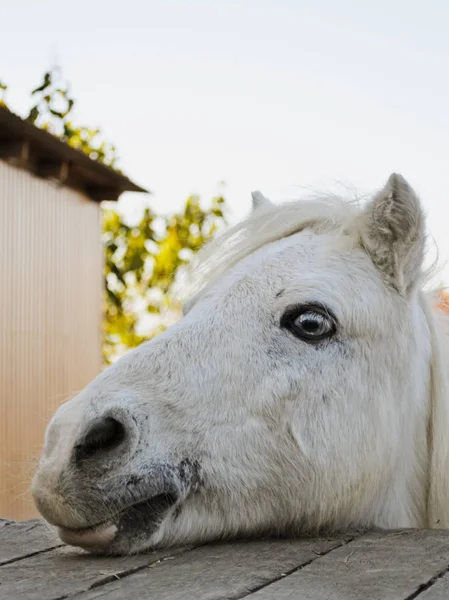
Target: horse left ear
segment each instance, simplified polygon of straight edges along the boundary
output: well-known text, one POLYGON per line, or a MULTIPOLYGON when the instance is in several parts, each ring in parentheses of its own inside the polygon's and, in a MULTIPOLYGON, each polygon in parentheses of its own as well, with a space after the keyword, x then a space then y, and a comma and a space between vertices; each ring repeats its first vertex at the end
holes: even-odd
POLYGON ((259 191, 253 191, 251 194, 252 197, 253 211, 264 206, 268 206, 272 205, 272 202, 267 198, 259 191))
POLYGON ((404 295, 410 291, 420 276, 424 254, 425 240, 425 219, 419 198, 409 184, 401 175, 392 174, 384 188, 375 196, 362 213, 362 227, 361 232, 362 244, 383 276, 386 282, 404 295))

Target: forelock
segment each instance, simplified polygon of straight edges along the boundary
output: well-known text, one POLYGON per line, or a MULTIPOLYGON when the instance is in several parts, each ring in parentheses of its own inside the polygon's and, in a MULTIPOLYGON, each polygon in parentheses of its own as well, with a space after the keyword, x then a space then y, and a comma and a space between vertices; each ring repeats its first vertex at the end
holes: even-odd
POLYGON ((360 211, 358 201, 346 201, 339 197, 327 196, 310 200, 294 201, 279 205, 268 205, 252 213, 249 217, 218 236, 197 253, 177 290, 178 295, 186 302, 184 312, 188 311, 204 293, 206 289, 213 285, 219 277, 246 257, 264 246, 295 234, 307 229, 316 234, 335 232, 337 242, 339 234, 352 235, 356 238, 356 218, 360 211))

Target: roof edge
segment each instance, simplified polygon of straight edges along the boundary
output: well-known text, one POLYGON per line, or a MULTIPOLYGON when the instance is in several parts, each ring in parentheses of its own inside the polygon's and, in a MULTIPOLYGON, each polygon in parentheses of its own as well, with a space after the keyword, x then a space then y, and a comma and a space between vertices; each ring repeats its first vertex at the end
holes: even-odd
POLYGON ((37 127, 27 122, 4 107, 0 107, 0 159, 5 160, 40 177, 47 179, 56 179, 63 185, 79 190, 94 201, 116 201, 123 192, 131 192, 150 193, 146 189, 136 184, 126 176, 103 164, 92 159, 86 154, 70 146, 48 132, 37 127))

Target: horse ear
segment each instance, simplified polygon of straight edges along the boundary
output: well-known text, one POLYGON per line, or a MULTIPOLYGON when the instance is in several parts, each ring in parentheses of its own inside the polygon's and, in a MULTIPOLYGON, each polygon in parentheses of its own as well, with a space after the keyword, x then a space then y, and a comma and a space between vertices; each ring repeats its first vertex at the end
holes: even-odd
POLYGON ((254 191, 251 193, 253 206, 253 211, 264 206, 267 206, 272 205, 271 201, 267 198, 259 191, 254 191))
POLYGON ((425 220, 420 201, 413 189, 401 175, 392 174, 384 188, 378 193, 363 211, 361 236, 363 246, 370 256, 377 268, 381 271, 386 282, 402 294, 407 294, 417 280, 421 272, 425 242, 425 220))

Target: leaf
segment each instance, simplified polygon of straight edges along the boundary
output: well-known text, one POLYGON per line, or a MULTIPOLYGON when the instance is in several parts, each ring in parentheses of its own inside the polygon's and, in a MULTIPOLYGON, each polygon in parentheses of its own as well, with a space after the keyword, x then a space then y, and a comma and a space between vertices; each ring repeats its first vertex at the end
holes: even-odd
POLYGON ((122 284, 126 285, 125 279, 124 278, 124 274, 115 263, 111 263, 110 267, 112 272, 122 284))
POLYGON ((136 252, 132 257, 129 269, 134 271, 139 269, 143 267, 144 263, 141 253, 136 252))
POLYGON ((113 241, 106 243, 106 248, 113 254, 117 251, 118 247, 118 245, 113 241))
POLYGON ((64 117, 64 113, 57 111, 53 109, 49 108, 49 111, 52 115, 57 117, 61 119, 64 117))
POLYGON ((106 291, 109 299, 117 308, 121 308, 121 302, 118 296, 107 287, 106 286, 106 291))
POLYGON ((47 72, 46 74, 45 72, 43 83, 38 87, 34 89, 31 93, 33 95, 44 90, 49 86, 51 85, 52 81, 52 77, 51 72, 47 72))
POLYGON ((37 106, 33 106, 35 107, 32 107, 28 115, 25 120, 28 122, 35 123, 35 122, 39 116, 39 111, 37 106))

